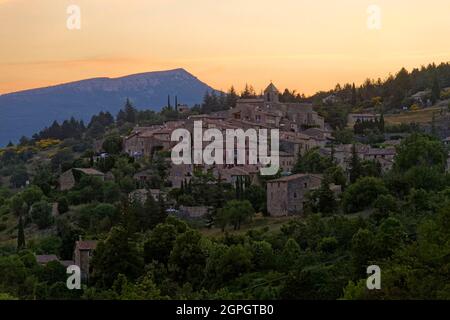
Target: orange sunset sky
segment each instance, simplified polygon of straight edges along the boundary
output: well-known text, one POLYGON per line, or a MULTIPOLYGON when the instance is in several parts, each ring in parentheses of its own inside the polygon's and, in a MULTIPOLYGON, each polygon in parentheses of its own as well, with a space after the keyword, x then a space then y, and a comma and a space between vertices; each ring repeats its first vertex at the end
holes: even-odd
POLYGON ((241 90, 247 81, 259 91, 271 80, 281 89, 288 87, 306 94, 333 88, 336 83, 353 82, 360 83, 366 78, 384 78, 390 73, 395 73, 403 66, 408 69, 433 62, 437 63, 450 61, 450 0, 314 0, 80 0, 0 0, 0 93, 4 93, 100 76, 114 77, 128 74, 177 68, 182 67, 215 88, 226 90, 232 85, 241 90), (70 30, 66 28, 67 6, 77 4, 81 10, 81 30, 70 30), (367 26, 367 7, 372 4, 378 5, 382 11, 381 30, 370 30, 367 26))

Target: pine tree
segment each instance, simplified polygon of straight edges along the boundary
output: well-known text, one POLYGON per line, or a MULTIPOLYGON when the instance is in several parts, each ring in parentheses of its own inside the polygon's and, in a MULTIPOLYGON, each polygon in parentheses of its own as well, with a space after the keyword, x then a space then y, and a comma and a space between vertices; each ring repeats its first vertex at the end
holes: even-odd
POLYGON ((127 97, 126 103, 124 109, 125 114, 126 118, 126 121, 130 123, 135 123, 136 121, 137 111, 133 106, 130 100, 127 97))
POLYGON ((24 229, 23 222, 21 214, 19 218, 18 229, 18 233, 17 246, 17 250, 19 251, 25 248, 26 244, 25 239, 24 229))

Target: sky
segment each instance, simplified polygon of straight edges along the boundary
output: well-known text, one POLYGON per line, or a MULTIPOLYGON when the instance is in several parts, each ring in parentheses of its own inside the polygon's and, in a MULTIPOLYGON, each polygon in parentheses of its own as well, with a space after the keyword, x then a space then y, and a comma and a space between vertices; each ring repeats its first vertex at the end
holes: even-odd
POLYGON ((232 85, 240 90, 248 83, 253 85, 258 92, 271 81, 280 89, 289 88, 308 95, 320 90, 329 90, 339 83, 361 83, 367 78, 386 78, 390 73, 395 74, 401 67, 412 68, 433 62, 437 63, 450 61, 450 0, 280 0, 276 1, 260 0, 0 0, 0 94, 95 77, 115 77, 136 73, 181 68, 185 69, 216 89, 226 90, 232 85), (73 12, 67 13, 69 5, 76 5, 80 10, 80 29, 68 29, 67 21, 75 22, 73 12), (370 5, 376 5, 379 11, 367 11, 370 5))

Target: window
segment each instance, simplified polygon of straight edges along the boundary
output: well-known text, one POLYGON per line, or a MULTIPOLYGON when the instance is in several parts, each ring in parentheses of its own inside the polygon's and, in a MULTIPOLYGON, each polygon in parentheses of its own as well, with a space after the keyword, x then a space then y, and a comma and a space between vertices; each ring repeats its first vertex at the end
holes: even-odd
POLYGON ((293 195, 295 199, 296 197, 297 199, 297 193, 295 191, 293 195))
POLYGON ((305 182, 304 184, 304 188, 307 188, 307 183, 305 182))

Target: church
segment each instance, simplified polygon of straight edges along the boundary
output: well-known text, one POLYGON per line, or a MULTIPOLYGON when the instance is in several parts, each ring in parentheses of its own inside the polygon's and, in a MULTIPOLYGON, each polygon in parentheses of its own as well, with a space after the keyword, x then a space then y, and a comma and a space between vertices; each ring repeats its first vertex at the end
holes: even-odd
POLYGON ((270 83, 264 91, 263 95, 257 98, 245 99, 238 99, 236 107, 231 110, 231 118, 237 120, 258 124, 272 128, 278 128, 285 131, 300 132, 312 128, 317 128, 324 129, 324 118, 314 111, 311 104, 305 103, 292 103, 280 102, 280 93, 273 83, 270 83))

